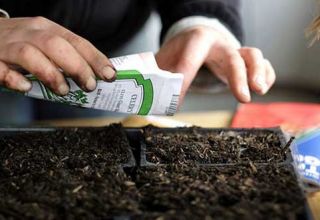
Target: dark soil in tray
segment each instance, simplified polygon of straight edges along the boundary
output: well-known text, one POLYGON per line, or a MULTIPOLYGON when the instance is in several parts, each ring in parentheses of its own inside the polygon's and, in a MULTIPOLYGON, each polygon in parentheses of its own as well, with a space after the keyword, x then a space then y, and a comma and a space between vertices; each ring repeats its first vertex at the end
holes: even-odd
MULTIPOLYGON (((157 143, 161 157, 161 163, 166 162, 172 164, 140 167, 133 161, 130 145, 135 146, 137 160, 141 154, 140 139, 129 136, 130 143, 123 128, 117 124, 106 128, 70 128, 47 132, 18 132, 9 134, 0 133, 0 219, 150 219, 295 219, 305 215, 305 202, 290 164, 275 165, 277 161, 284 161, 285 155, 278 136, 271 131, 267 133, 245 133, 240 136, 235 132, 219 133, 202 133, 197 128, 187 129, 189 133, 171 134, 148 134, 147 140, 154 155, 158 155, 151 143, 157 143), (242 164, 211 166, 213 165, 199 165, 199 161, 209 163, 238 162, 247 161, 246 165, 242 164), (269 161, 270 165, 256 165, 252 161, 265 162, 269 161), (123 166, 131 162, 129 166, 123 166), (223 151, 221 144, 225 147, 223 151), (219 149, 215 151, 210 148, 219 149)), ((132 135, 138 137, 139 132, 126 130, 132 135)))
POLYGON ((138 194, 134 185, 126 175, 118 167, 106 167, 94 168, 87 166, 83 168, 72 169, 58 168, 41 172, 35 172, 0 180, 0 219, 111 219, 115 216, 118 216, 135 213, 139 213, 137 200, 138 194))
POLYGON ((137 171, 136 184, 141 194, 141 209, 145 215, 139 216, 136 219, 305 219, 304 200, 301 192, 291 168, 287 167, 265 166, 262 168, 258 168, 251 164, 251 166, 213 167, 192 167, 184 165, 171 165, 160 167, 144 167, 137 171))
POLYGON ((28 133, 0 138, 0 176, 13 176, 20 175, 32 171, 40 172, 55 169, 70 169, 83 168, 87 166, 98 168, 106 166, 124 164, 134 159, 130 153, 130 147, 125 135, 124 130, 118 124, 107 128, 95 128, 63 129, 51 132, 46 132, 28 133))
POLYGON ((136 213, 138 203, 136 202, 137 192, 129 178, 124 173, 120 165, 124 164, 133 159, 129 149, 129 145, 122 127, 117 125, 106 128, 61 129, 51 132, 29 132, 22 134, 0 138, 0 219, 12 217, 18 219, 60 219, 65 218, 86 219, 105 218, 130 213, 136 213))
POLYGON ((251 131, 233 131, 213 130, 209 131, 204 129, 197 128, 171 129, 159 129, 151 127, 145 128, 146 152, 146 158, 147 162, 163 164, 177 163, 196 162, 206 164, 216 164, 235 163, 251 161, 257 163, 282 162, 286 160, 286 153, 279 137, 279 131, 275 130, 251 131))

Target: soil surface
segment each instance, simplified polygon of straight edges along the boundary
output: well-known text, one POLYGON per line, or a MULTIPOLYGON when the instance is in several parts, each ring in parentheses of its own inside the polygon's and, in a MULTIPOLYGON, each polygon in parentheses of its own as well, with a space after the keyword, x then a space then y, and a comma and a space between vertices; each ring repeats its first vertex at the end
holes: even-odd
POLYGON ((200 168, 196 166, 191 167, 186 165, 168 165, 164 167, 142 168, 137 172, 136 184, 142 197, 141 202, 141 209, 145 215, 137 217, 137 219, 304 219, 304 201, 295 177, 290 167, 280 167, 270 166, 259 168, 253 165, 249 166, 229 167, 204 167, 200 168))
POLYGON ((163 164, 195 162, 203 164, 220 164, 246 162, 251 161, 255 163, 266 163, 281 162, 286 159, 286 152, 281 144, 278 134, 272 131, 254 132, 241 133, 232 131, 224 132, 225 131, 215 132, 207 132, 198 128, 187 128, 172 132, 168 131, 163 131, 149 127, 145 129, 146 149, 146 158, 148 162, 163 164))
POLYGON ((145 167, 123 167, 131 158, 130 146, 123 129, 119 124, 104 128, 61 129, 53 132, 43 133, 27 133, 0 138, 0 220, 5 219, 128 219, 199 219, 296 219, 303 218, 304 200, 290 165, 278 166, 276 162, 285 160, 284 150, 280 146, 279 137, 272 133, 254 133, 240 135, 234 132, 216 133, 201 133, 196 127, 177 134, 148 134, 147 139, 152 154, 159 158, 153 162, 171 164, 145 167), (241 162, 246 161, 248 165, 209 166, 199 165, 199 162, 206 163, 241 162), (255 165, 252 161, 264 162, 269 161, 270 166, 255 165), (160 146, 157 151, 155 146, 160 146))
POLYGON ((127 162, 130 155, 128 150, 129 146, 122 128, 116 125, 108 128, 91 129, 65 129, 48 133, 27 134, 3 138, 0 141, 0 219, 12 217, 18 219, 60 219, 64 218, 73 219, 87 219, 104 218, 131 213, 137 213, 138 208, 136 187, 118 166, 127 162))
POLYGON ((12 176, 21 175, 28 172, 41 172, 55 167, 62 168, 83 168, 89 166, 98 168, 100 167, 123 164, 128 162, 131 156, 129 151, 130 147, 123 129, 117 124, 107 128, 91 128, 65 129, 44 133, 32 133, 2 138, 0 138, 0 176, 12 176))
POLYGON ((111 219, 115 216, 120 216, 135 213, 140 213, 137 201, 138 197, 138 193, 134 185, 127 176, 116 167, 95 168, 87 167, 74 169, 58 168, 48 171, 27 173, 23 175, 11 177, 1 181, 0 186, 0 219, 111 219))

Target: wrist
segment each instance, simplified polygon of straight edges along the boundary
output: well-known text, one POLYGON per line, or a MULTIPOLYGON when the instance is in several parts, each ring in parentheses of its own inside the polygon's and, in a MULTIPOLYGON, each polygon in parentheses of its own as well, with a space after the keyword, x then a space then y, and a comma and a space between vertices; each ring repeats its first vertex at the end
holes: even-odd
POLYGON ((176 35, 187 30, 188 30, 202 26, 202 27, 206 27, 217 32, 224 38, 228 41, 229 44, 236 48, 240 48, 241 46, 240 42, 227 27, 217 19, 215 18, 210 18, 202 16, 191 16, 182 19, 173 24, 166 34, 164 40, 164 42, 168 41, 176 35))

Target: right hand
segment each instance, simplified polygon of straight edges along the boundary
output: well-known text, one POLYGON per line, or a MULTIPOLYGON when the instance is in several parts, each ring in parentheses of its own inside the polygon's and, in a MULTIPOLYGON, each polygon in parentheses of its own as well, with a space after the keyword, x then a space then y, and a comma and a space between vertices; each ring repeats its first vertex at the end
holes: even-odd
POLYGON ((10 89, 17 90, 23 92, 29 91, 32 86, 31 84, 22 73, 18 72, 18 67, 22 68, 34 75, 54 92, 59 95, 65 95, 70 91, 63 74, 58 69, 62 69, 64 74, 70 77, 85 91, 90 92, 96 88, 96 76, 106 81, 112 81, 115 77, 115 72, 112 65, 106 56, 94 47, 91 43, 61 26, 43 17, 35 17, 31 18, 11 18, 13 19, 0 18, 0 84, 10 89))
POLYGON ((160 68, 173 72, 184 73, 184 83, 183 83, 180 102, 183 98, 201 66, 204 65, 223 82, 227 84, 236 98, 242 103, 246 103, 251 101, 250 89, 260 95, 265 95, 274 83, 276 78, 275 72, 269 61, 264 58, 262 52, 256 48, 246 47, 238 48, 233 45, 223 33, 213 28, 204 26, 194 26, 176 35, 163 44, 156 56, 157 61, 160 68))

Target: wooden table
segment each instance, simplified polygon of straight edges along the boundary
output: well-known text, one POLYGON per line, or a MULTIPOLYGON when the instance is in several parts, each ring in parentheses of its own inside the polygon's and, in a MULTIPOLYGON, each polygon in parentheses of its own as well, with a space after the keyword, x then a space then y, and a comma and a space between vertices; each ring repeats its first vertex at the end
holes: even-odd
MULTIPOLYGON (((167 117, 148 117, 132 116, 125 118, 103 118, 87 119, 67 120, 49 121, 41 122, 41 124, 56 126, 104 126, 113 123, 117 123, 121 122, 125 127, 139 127, 151 124, 162 127, 174 127, 178 124, 179 125, 194 125, 198 126, 211 128, 218 127, 228 127, 232 118, 232 112, 224 111, 216 111, 214 112, 209 112, 187 113, 181 113, 169 118, 167 117)), ((320 220, 320 192, 315 192, 307 195, 308 202, 314 218, 316 220, 320 220)))

